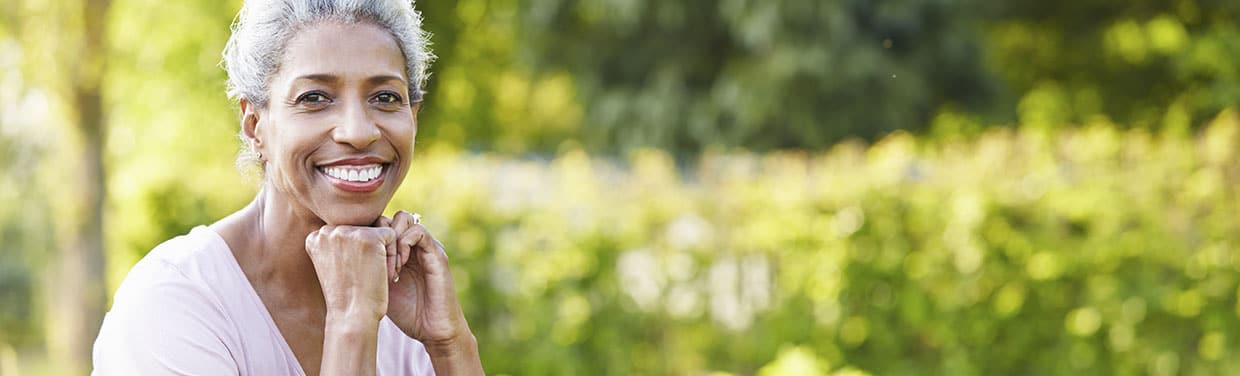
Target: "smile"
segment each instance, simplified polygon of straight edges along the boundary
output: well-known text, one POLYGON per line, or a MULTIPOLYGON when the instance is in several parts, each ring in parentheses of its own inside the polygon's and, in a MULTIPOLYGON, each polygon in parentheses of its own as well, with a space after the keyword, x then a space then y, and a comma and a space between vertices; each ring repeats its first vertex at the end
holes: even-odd
POLYGON ((363 182, 372 180, 378 178, 382 173, 383 169, 383 165, 367 165, 365 166, 327 166, 318 168, 324 173, 332 177, 343 180, 354 182, 363 182))
POLYGON ((369 163, 367 164, 341 164, 322 166, 318 167, 319 172, 326 176, 329 183, 338 189, 349 192, 357 192, 362 193, 376 191, 381 185, 385 179, 388 163, 369 163))

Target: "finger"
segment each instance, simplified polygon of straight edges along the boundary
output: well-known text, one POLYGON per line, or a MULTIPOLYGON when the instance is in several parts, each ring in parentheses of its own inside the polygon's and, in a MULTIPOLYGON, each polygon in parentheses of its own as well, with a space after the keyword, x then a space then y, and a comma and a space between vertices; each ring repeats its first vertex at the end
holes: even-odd
POLYGON ((398 234, 397 247, 399 257, 396 270, 398 274, 403 268, 409 257, 413 243, 410 240, 408 231, 413 225, 413 216, 406 211, 400 210, 393 215, 393 230, 398 234))
POLYGON ((416 246, 419 251, 429 253, 439 251, 439 243, 429 234, 429 230, 420 224, 415 225, 413 231, 416 231, 418 236, 416 242, 416 246))
POLYGON ((394 276, 395 254, 395 233, 389 228, 384 227, 382 228, 375 228, 382 244, 380 245, 379 250, 384 256, 386 280, 391 280, 394 276))
POLYGON ((446 273, 448 266, 448 259, 446 251, 441 243, 432 236, 424 226, 417 224, 410 232, 415 232, 419 235, 415 246, 424 272, 431 274, 441 274, 446 273))
POLYGON ((385 264, 386 280, 395 282, 398 278, 396 274, 396 267, 397 257, 389 253, 386 257, 385 264))
POLYGON ((308 234, 305 240, 305 248, 308 253, 311 249, 315 249, 317 246, 320 230, 316 230, 308 234))
POLYGON ((397 263, 399 259, 398 252, 398 246, 396 242, 389 242, 386 246, 386 266, 385 270, 387 273, 387 280, 392 280, 397 277, 396 272, 397 263))
POLYGON ((412 253, 413 245, 412 239, 406 238, 402 243, 406 244, 399 249, 399 262, 398 264, 402 270, 408 262, 412 253))
MULTIPOLYGON (((394 278, 399 278, 396 274, 396 269, 398 258, 398 245, 394 242, 388 242, 385 244, 386 252, 386 262, 387 280, 394 280, 394 278)), ((392 228, 392 219, 385 216, 380 215, 372 225, 373 227, 382 228, 392 228)))
POLYGON ((333 225, 325 225, 315 232, 317 234, 314 239, 316 247, 320 247, 324 246, 332 240, 333 235, 339 231, 339 228, 333 225))
POLYGON ((438 249, 440 254, 446 259, 449 259, 448 255, 446 252, 446 247, 440 242, 436 239, 431 238, 438 249))
POLYGON ((398 245, 395 240, 397 233, 388 227, 378 227, 374 229, 378 234, 383 244, 385 257, 385 269, 387 280, 395 279, 396 273, 395 265, 396 267, 398 245))
POLYGON ((399 279, 403 263, 402 264, 400 254, 405 252, 408 247, 407 243, 404 239, 404 234, 407 230, 408 226, 408 221, 404 217, 404 211, 398 211, 393 214, 392 226, 393 230, 397 235, 396 244, 396 259, 393 266, 393 272, 395 277, 392 282, 397 282, 399 279))
POLYGON ((385 246, 394 242, 396 238, 396 233, 393 229, 385 227, 370 228, 379 238, 383 245, 385 246))

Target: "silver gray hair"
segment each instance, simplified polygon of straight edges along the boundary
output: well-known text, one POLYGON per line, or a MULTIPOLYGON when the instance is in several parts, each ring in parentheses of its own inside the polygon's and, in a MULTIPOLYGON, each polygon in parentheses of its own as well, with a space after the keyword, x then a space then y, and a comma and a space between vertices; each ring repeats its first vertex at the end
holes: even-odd
MULTIPOLYGON (((429 48, 429 34, 421 28, 422 18, 410 0, 246 0, 231 27, 232 34, 224 49, 222 63, 227 73, 227 95, 234 101, 245 100, 260 107, 266 107, 269 101, 269 86, 273 77, 279 69, 287 43, 297 31, 311 24, 324 21, 333 21, 347 24, 370 23, 387 30, 395 39, 405 58, 409 97, 411 101, 421 100, 423 86, 428 76, 428 66, 435 59, 429 48)), ((237 162, 239 167, 253 166, 258 159, 242 132, 243 147, 237 162)))

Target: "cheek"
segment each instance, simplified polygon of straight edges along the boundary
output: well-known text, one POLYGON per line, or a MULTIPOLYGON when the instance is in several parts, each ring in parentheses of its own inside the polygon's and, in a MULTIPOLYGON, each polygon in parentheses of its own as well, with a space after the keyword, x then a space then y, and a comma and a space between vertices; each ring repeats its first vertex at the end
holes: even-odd
POLYGON ((396 124, 407 124, 400 126, 395 126, 387 127, 389 131, 388 134, 393 145, 402 156, 407 158, 407 154, 412 151, 417 131, 416 123, 412 122, 407 117, 400 122, 396 122, 396 124))
POLYGON ((392 127, 389 134, 390 140, 399 158, 399 165, 400 177, 403 179, 411 165, 411 161, 414 154, 414 148, 417 129, 416 124, 406 118, 404 124, 411 124, 399 127, 392 127))
POLYGON ((308 157, 318 144, 317 140, 306 132, 285 127, 269 132, 270 141, 268 149, 270 154, 264 156, 280 176, 280 178, 292 181, 299 180, 300 176, 305 174, 308 157))
POLYGON ((296 139, 290 139, 289 135, 281 135, 277 142, 272 143, 271 151, 273 155, 269 156, 269 159, 275 161, 283 167, 287 167, 291 163, 295 163, 296 154, 299 154, 299 145, 296 139))

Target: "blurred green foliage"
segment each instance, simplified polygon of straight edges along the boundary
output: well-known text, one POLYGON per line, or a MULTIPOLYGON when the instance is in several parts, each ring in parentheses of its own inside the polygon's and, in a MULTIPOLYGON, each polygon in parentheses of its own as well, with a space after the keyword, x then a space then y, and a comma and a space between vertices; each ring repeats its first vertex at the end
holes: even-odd
MULTIPOLYGON (((45 144, 17 142, 17 137, 6 136, 31 136, 26 134, 6 134, 0 140, 0 160, 12 163, 0 163, 0 199, 0 240, 0 284, 0 329, 0 343, 33 343, 41 333, 29 323, 35 322, 35 291, 33 287, 37 282, 37 272, 43 264, 43 260, 35 250, 46 250, 52 246, 52 234, 48 232, 51 216, 47 201, 41 198, 37 186, 29 184, 36 172, 37 160, 43 157, 45 144)), ((0 114, 13 109, 0 99, 0 114)))
POLYGON ((604 151, 646 146, 692 155, 713 144, 735 145, 757 150, 795 147, 822 148, 848 137, 873 138, 896 129, 921 129, 936 108, 951 104, 981 111, 1003 103, 990 103, 998 83, 984 67, 978 26, 980 15, 969 1, 939 0, 889 1, 847 0, 784 1, 738 0, 695 0, 673 1, 637 0, 521 0, 522 55, 537 72, 572 71, 587 111, 581 134, 589 149, 604 151))
POLYGON ((984 124, 1016 124, 1053 128, 1084 124, 1093 116, 1105 116, 1127 127, 1191 129, 1226 107, 1240 103, 1240 29, 1234 21, 1240 14, 1240 2, 1220 0, 1050 1, 919 0, 878 1, 858 0, 785 1, 729 0, 654 1, 650 0, 522 0, 518 16, 521 45, 516 54, 537 76, 572 72, 584 111, 579 137, 593 151, 611 151, 639 147, 657 147, 690 157, 712 145, 739 146, 758 151, 789 148, 821 148, 850 137, 873 139, 896 129, 922 131, 940 111, 976 113, 984 124), (1032 118, 1027 108, 1049 108, 1032 118))
MULTIPOLYGON (((1235 372, 1240 322, 1240 276, 1236 252, 1240 126, 1232 108, 1240 102, 1240 3, 1217 0, 1130 1, 828 0, 772 1, 462 0, 419 3, 439 55, 420 119, 418 159, 390 209, 418 210, 452 254, 458 289, 491 374, 841 374, 1223 374, 1235 372)), ((158 243, 230 213, 251 199, 255 188, 233 169, 238 116, 225 96, 219 54, 240 1, 113 0, 107 18, 108 63, 102 69, 106 115, 108 286, 115 287, 131 265, 158 243)), ((0 268, 0 372, 35 369, 49 324, 40 294, 55 280, 43 264, 60 242, 59 218, 77 213, 62 203, 66 156, 75 150, 65 103, 68 36, 78 15, 64 12, 74 0, 0 2, 0 268), (14 367, 13 348, 32 359, 14 367)))
POLYGON ((679 170, 667 152, 644 149, 619 162, 569 150, 546 162, 518 161, 491 155, 427 150, 392 208, 414 208, 427 215, 427 225, 451 246, 455 274, 471 323, 479 335, 489 371, 514 374, 578 374, 601 370, 616 374, 698 374, 705 372, 809 374, 869 372, 875 374, 1226 374, 1235 371, 1240 284, 1235 247, 1239 226, 1230 214, 1238 208, 1240 117, 1229 110, 1197 137, 1127 129, 1105 122, 1047 135, 1036 130, 995 129, 964 141, 919 140, 898 132, 871 146, 848 142, 823 153, 707 153, 695 169, 679 170))
POLYGON ((1240 31, 1235 21, 1240 14, 1240 3, 1223 0, 1139 0, 1131 1, 1024 1, 982 4, 990 18, 979 36, 985 41, 988 66, 1002 77, 1010 95, 1017 95, 1015 103, 1004 108, 1053 107, 1056 113, 1034 118, 1019 115, 1022 123, 1044 127, 1059 127, 1065 123, 1084 124, 1093 116, 1104 115, 1128 127, 1167 129, 1182 132, 1201 124, 1222 109, 1240 103, 1240 31))

